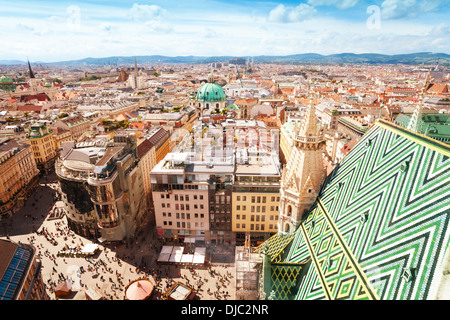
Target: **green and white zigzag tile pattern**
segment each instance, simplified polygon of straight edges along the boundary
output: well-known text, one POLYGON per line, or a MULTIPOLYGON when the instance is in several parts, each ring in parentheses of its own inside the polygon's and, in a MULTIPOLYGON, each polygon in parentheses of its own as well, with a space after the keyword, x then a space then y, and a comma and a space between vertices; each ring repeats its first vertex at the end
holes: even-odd
POLYGON ((450 158, 446 155, 428 148, 426 143, 418 143, 378 125, 374 125, 325 182, 318 200, 298 230, 284 258, 284 262, 302 262, 310 258, 314 265, 301 277, 296 299, 427 299, 432 282, 449 244, 450 230, 449 226, 450 212, 450 158), (408 279, 404 277, 411 269, 413 275, 408 279))

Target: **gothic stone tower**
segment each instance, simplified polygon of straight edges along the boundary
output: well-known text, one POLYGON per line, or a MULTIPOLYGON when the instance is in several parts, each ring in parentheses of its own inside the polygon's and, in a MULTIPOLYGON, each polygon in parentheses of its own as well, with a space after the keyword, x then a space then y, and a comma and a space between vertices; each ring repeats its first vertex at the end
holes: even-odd
POLYGON ((294 141, 291 154, 283 173, 280 192, 280 215, 278 225, 278 233, 285 234, 294 232, 299 225, 303 214, 307 212, 316 200, 322 184, 326 177, 326 170, 323 164, 322 154, 324 149, 325 143, 323 135, 317 125, 314 102, 311 99, 311 103, 307 111, 304 121, 296 129, 294 141))
POLYGON ((424 94, 425 94, 427 89, 428 89, 431 82, 431 67, 426 78, 425 83, 423 87, 419 96, 419 102, 416 107, 412 116, 408 124, 407 129, 418 133, 422 133, 421 129, 422 125, 423 102, 424 94))

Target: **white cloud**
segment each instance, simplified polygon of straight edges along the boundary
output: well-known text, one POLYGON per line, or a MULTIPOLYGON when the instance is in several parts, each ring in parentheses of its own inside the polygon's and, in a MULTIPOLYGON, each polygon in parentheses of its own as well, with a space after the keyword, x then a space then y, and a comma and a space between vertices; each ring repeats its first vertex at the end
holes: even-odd
POLYGON ((282 4, 279 5, 269 13, 269 21, 272 22, 286 23, 291 22, 298 22, 302 21, 307 20, 316 14, 317 10, 313 7, 307 4, 302 3, 296 7, 286 7, 282 4))
POLYGON ((102 23, 100 26, 100 30, 108 33, 112 31, 113 31, 113 26, 109 23, 102 23))
POLYGON ((334 6, 340 9, 348 9, 353 7, 360 1, 358 0, 308 0, 308 3, 313 6, 334 6))
POLYGON ((431 36, 440 36, 449 37, 450 35, 450 26, 445 23, 442 23, 438 25, 434 27, 433 27, 429 34, 431 36))
POLYGON ((381 5, 382 9, 381 12, 382 18, 387 19, 412 18, 415 18, 421 14, 434 11, 438 9, 445 1, 443 0, 385 0, 381 5))
POLYGON ((202 37, 207 38, 214 38, 218 36, 218 33, 214 30, 208 27, 204 29, 203 28, 202 34, 201 32, 202 37))
POLYGON ((128 12, 128 16, 132 19, 137 21, 138 20, 147 20, 152 19, 159 18, 165 14, 166 10, 156 5, 142 5, 134 3, 132 7, 128 12))
POLYGON ((36 29, 32 27, 22 23, 18 23, 17 25, 16 23, 16 28, 17 30, 22 32, 22 31, 26 32, 31 31, 31 32, 35 30, 36 29))
POLYGON ((146 22, 145 23, 145 24, 148 30, 152 32, 161 33, 168 33, 173 31, 173 27, 170 25, 164 22, 157 20, 150 20, 146 22))

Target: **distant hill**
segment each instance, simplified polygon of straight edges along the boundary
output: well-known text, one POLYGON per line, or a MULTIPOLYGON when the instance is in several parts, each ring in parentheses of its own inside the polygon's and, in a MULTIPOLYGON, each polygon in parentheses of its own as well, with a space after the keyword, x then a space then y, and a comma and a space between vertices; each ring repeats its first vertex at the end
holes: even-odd
POLYGON ((269 61, 281 63, 285 62, 294 63, 322 63, 326 64, 331 63, 350 64, 354 63, 360 64, 364 63, 369 64, 435 64, 438 59, 441 65, 450 65, 450 55, 443 53, 436 53, 425 52, 419 53, 393 55, 388 55, 368 53, 364 54, 345 53, 329 55, 324 55, 309 53, 311 54, 302 54, 274 57, 254 57, 255 61, 265 62, 269 62, 269 61))
MULTIPOLYGON (((255 63, 309 63, 332 64, 425 64, 434 64, 439 60, 441 65, 450 65, 450 55, 443 53, 420 52, 408 54, 388 55, 369 53, 362 54, 344 53, 328 55, 324 55, 313 53, 298 54, 281 56, 266 56, 264 55, 252 57, 255 63)), ((156 64, 160 63, 164 64, 169 63, 175 64, 180 63, 194 64, 199 63, 226 62, 235 57, 233 56, 217 56, 213 57, 201 56, 179 56, 173 57, 158 55, 149 55, 147 56, 136 56, 136 59, 139 64, 156 64)), ((39 64, 60 65, 72 66, 91 65, 133 65, 135 56, 114 56, 112 57, 93 58, 91 57, 78 60, 62 61, 47 63, 39 62, 39 64)), ((0 60, 0 65, 10 65, 25 64, 25 61, 13 60, 0 60)))
POLYGON ((15 60, 0 60, 0 65, 18 65, 27 63, 25 61, 15 60))

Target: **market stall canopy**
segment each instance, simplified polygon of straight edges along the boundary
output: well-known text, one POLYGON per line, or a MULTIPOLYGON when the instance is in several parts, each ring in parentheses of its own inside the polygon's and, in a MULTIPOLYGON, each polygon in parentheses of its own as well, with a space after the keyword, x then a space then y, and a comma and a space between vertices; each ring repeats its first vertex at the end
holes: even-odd
POLYGON ((127 300, 144 300, 149 299, 153 291, 154 287, 154 286, 150 280, 146 279, 139 279, 132 282, 127 286, 125 295, 127 300))
POLYGON ((181 260, 183 255, 184 248, 181 246, 174 246, 172 252, 172 253, 169 259, 169 262, 174 262, 178 263, 182 261, 181 260))
POLYGON ((88 244, 83 247, 82 252, 83 254, 92 255, 98 250, 98 244, 88 244))
POLYGON ((181 261, 183 263, 192 263, 193 261, 193 259, 194 255, 192 254, 184 254, 183 256, 182 254, 181 261))
POLYGON ((205 262, 206 252, 206 248, 204 247, 197 247, 195 250, 193 257, 193 261, 191 262, 198 264, 202 264, 205 262))
POLYGON ((68 281, 65 281, 58 284, 55 289, 55 293, 57 297, 64 297, 69 295, 72 293, 71 286, 71 285, 66 282, 68 281))
POLYGON ((196 294, 193 290, 193 289, 188 286, 178 282, 166 291, 165 296, 170 300, 192 300, 196 294))
POLYGON ((161 253, 167 254, 171 254, 173 249, 173 246, 163 246, 161 250, 161 253))
POLYGON ((88 300, 102 300, 104 299, 104 295, 98 290, 94 288, 88 288, 88 290, 86 290, 85 295, 88 300))

